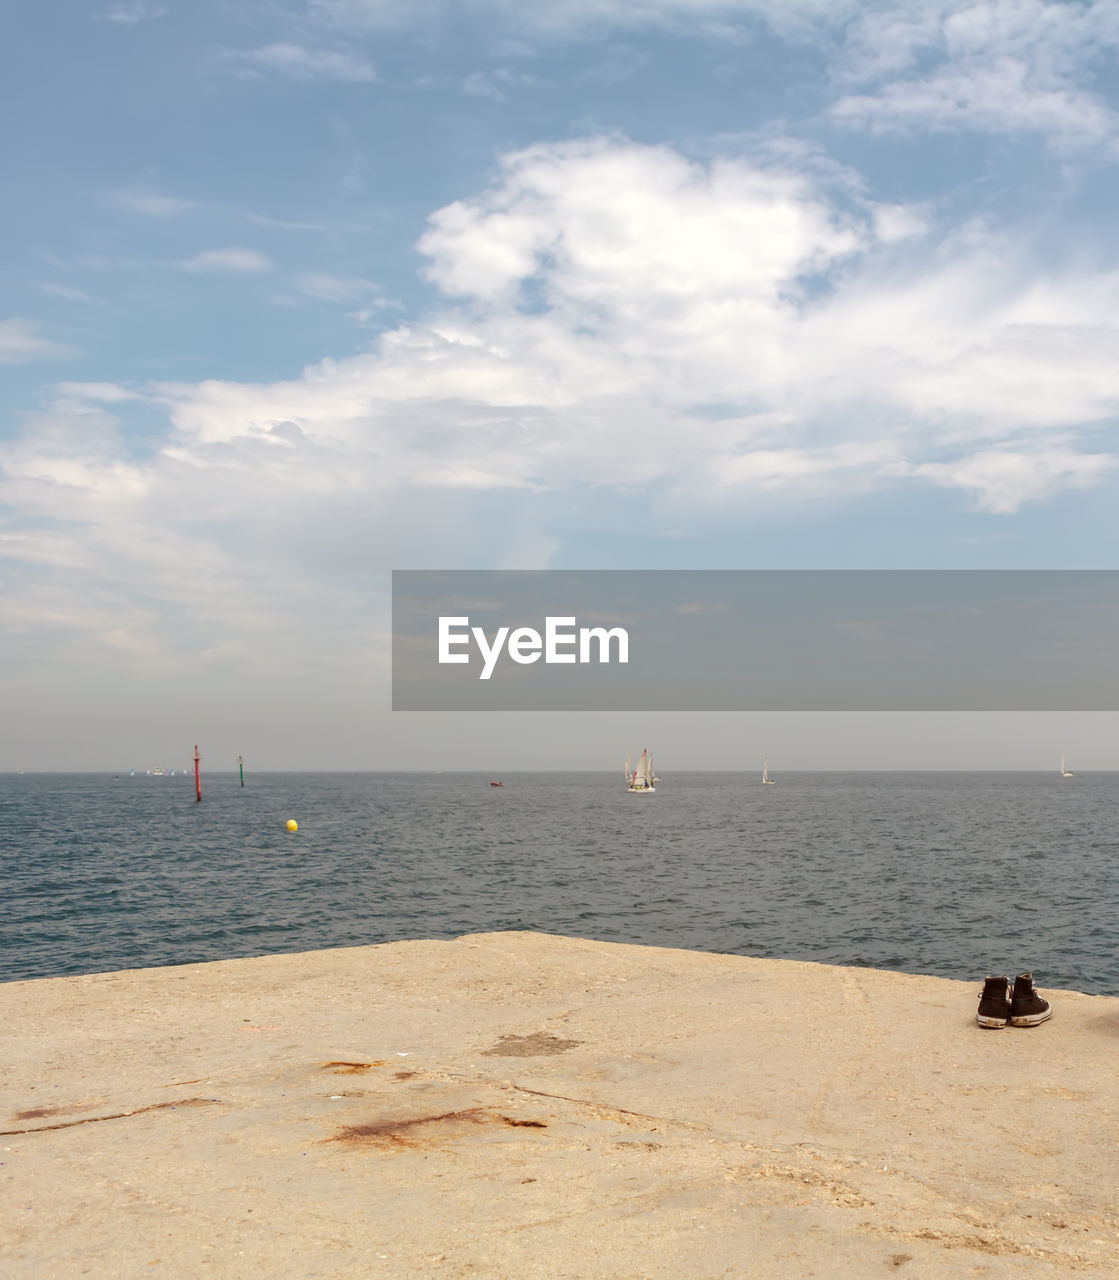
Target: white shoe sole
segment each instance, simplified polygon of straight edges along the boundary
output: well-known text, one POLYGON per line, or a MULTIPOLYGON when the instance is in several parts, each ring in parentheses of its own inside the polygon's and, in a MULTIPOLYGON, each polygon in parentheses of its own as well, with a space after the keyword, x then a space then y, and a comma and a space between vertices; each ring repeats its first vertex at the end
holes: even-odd
POLYGON ((991 1029, 997 1029, 1005 1027, 1007 1023, 1007 1019, 977 1014, 977 1021, 980 1027, 991 1029))
POLYGON ((1017 1017, 1011 1017, 1009 1020, 1010 1025, 1020 1027, 1029 1027, 1039 1025, 1051 1017, 1052 1010, 1050 1008, 1041 1013, 1017 1017))

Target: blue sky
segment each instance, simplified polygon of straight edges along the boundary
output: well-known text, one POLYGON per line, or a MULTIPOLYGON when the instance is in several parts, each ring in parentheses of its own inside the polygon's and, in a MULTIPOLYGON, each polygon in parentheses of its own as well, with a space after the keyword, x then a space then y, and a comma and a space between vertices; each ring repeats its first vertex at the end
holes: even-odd
MULTIPOLYGON (((494 761, 510 768, 539 731, 536 722, 498 729, 387 715, 387 591, 391 567, 1116 567, 1119 254, 1114 234, 1119 148, 1119 4, 1040 0, 859 4, 813 0, 472 0, 194 0, 16 0, 7 7, 0 79, 8 122, 0 228, 0 654, 7 725, 0 768, 149 764, 208 734, 216 760, 241 752, 273 767, 442 767, 481 733, 494 761)), ((922 755, 907 727, 867 734, 862 763, 1027 765, 1059 736, 1089 743, 1097 764, 1119 767, 1108 719, 998 734, 963 762, 954 729, 922 755)), ((836 756, 766 727, 804 767, 846 762, 845 732, 831 722, 836 756)), ((742 731, 695 720, 682 766, 710 764, 701 745, 742 731)), ((587 761, 585 723, 556 732, 556 764, 587 761)))

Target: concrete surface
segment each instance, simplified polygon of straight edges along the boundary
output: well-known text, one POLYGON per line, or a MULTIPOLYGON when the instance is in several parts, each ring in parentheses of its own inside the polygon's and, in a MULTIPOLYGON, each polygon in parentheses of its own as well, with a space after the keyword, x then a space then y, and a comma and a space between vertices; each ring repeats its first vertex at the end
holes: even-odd
POLYGON ((0 1260, 6 1277, 541 1277, 586 1280, 701 1280, 726 1278, 1119 1276, 1118 999, 1050 991, 1055 1016, 1039 1028, 981 1031, 973 1021, 982 974, 972 982, 508 933, 0 985, 0 1260))

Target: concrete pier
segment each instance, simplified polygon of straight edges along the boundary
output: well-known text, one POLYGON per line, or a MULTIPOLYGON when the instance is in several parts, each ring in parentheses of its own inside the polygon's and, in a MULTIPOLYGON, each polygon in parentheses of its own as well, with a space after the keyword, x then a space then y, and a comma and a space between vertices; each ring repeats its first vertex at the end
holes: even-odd
POLYGON ((1119 1276, 1119 999, 1045 990, 1055 1015, 1037 1029, 979 1030, 974 1018, 981 973, 972 982, 508 933, 0 985, 0 1268, 11 1280, 48 1277, 451 1277, 568 1280, 713 1280, 717 1278, 1044 1277, 1119 1276))

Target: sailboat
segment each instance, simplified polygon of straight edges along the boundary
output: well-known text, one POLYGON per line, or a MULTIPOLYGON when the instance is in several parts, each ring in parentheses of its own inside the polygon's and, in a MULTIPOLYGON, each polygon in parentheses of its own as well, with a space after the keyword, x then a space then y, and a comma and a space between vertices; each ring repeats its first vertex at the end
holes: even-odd
POLYGON ((631 773, 630 764, 630 758, 627 754, 625 769, 625 775, 628 791, 635 793, 655 793, 655 788, 653 784, 656 779, 653 766, 653 760, 647 749, 643 750, 635 768, 631 773))
POLYGON ((1066 765, 1066 759, 1063 753, 1061 760, 1060 771, 1059 776, 1064 777, 1070 777, 1075 776, 1072 772, 1067 770, 1066 765))
POLYGON ((764 785, 775 785, 775 780, 769 777, 768 772, 768 762, 766 758, 763 762, 762 783, 764 785))

